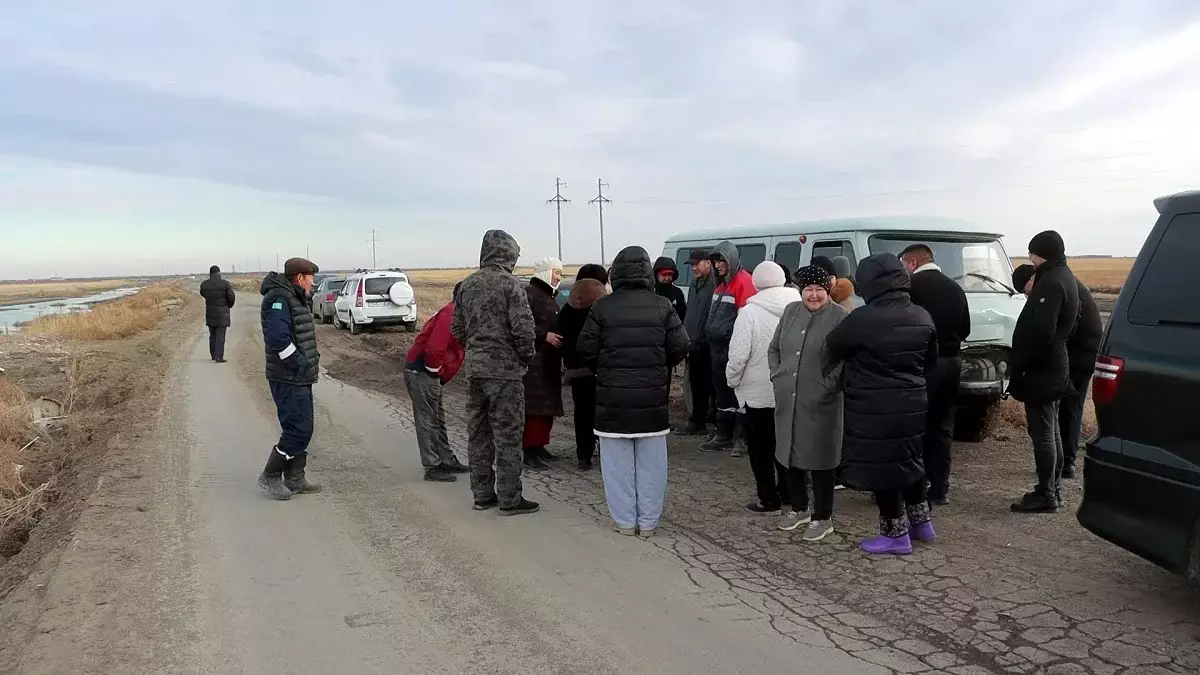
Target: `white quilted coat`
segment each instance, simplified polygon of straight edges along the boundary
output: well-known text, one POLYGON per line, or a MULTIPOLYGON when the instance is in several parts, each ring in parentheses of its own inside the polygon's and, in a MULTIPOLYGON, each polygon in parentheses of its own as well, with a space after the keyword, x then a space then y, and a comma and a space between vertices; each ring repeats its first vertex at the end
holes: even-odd
POLYGON ((801 301, 800 292, 794 288, 782 286, 760 290, 750 298, 737 317, 730 344, 726 375, 729 386, 733 388, 740 405, 756 408, 775 408, 774 392, 769 370, 767 352, 785 307, 792 303, 801 301))

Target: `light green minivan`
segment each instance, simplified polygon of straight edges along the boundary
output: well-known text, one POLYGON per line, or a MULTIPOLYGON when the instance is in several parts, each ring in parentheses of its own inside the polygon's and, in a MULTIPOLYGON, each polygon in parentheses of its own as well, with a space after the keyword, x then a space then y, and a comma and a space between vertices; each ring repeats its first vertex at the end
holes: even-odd
POLYGON ((921 242, 930 246, 942 271, 963 286, 971 309, 972 331, 963 346, 963 365, 955 432, 956 440, 978 441, 986 434, 1008 381, 1008 361, 1014 327, 1025 299, 1012 288, 1012 265, 998 233, 970 222, 936 217, 865 217, 761 226, 745 226, 678 233, 667 239, 662 254, 675 260, 681 274, 677 283, 686 290, 693 276, 688 261, 693 248, 710 248, 727 239, 737 247, 743 267, 751 272, 763 260, 773 260, 791 273, 810 262, 814 256, 824 256, 854 271, 859 261, 872 254, 886 252, 898 254, 908 245, 921 242))

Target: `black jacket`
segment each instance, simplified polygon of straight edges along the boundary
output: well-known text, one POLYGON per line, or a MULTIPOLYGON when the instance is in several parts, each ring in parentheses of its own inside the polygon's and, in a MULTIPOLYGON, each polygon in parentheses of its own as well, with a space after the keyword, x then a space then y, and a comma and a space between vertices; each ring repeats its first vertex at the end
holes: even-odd
POLYGON ((575 379, 582 376, 594 375, 594 364, 587 361, 578 353, 578 341, 591 307, 598 299, 608 294, 603 284, 594 279, 581 279, 574 283, 567 301, 559 312, 554 331, 562 336, 562 361, 568 379, 575 379))
POLYGON ((270 381, 298 385, 311 385, 318 381, 320 356, 317 346, 315 326, 305 293, 301 288, 291 283, 281 274, 270 272, 261 283, 260 292, 262 296, 261 317, 265 348, 266 378, 270 381))
POLYGON ((706 335, 707 321, 711 308, 715 281, 711 273, 707 278, 693 278, 687 300, 688 313, 684 319, 685 328, 688 334, 692 351, 699 351, 707 348, 707 339, 706 335))
POLYGON ((205 313, 206 325, 212 327, 227 327, 231 325, 230 312, 235 303, 235 293, 231 283, 221 277, 217 272, 201 283, 200 292, 205 301, 206 309, 205 313))
POLYGON ((911 301, 909 276, 896 255, 876 254, 864 259, 857 269, 858 292, 868 304, 853 311, 830 335, 826 343, 833 362, 843 362, 844 418, 843 454, 844 478, 850 485, 869 490, 897 490, 924 479, 922 452, 927 406, 926 377, 937 362, 937 333, 928 312, 911 301))
POLYGON ((954 357, 960 354, 962 342, 969 336, 971 329, 969 306, 965 292, 961 286, 938 269, 929 269, 912 274, 910 295, 913 303, 925 309, 932 319, 937 333, 939 357, 954 357))
POLYGON ((686 357, 689 341, 686 331, 670 302, 653 293, 652 267, 648 254, 640 247, 628 247, 617 254, 610 271, 613 293, 596 301, 592 306, 578 341, 578 352, 583 358, 596 363, 597 387, 595 428, 597 432, 626 435, 653 434, 670 429, 669 408, 670 375, 668 370, 686 357))
POLYGON ((1090 291, 1082 282, 1077 280, 1077 285, 1079 300, 1079 316, 1075 329, 1067 343, 1071 380, 1078 386, 1081 382, 1085 386, 1095 370, 1095 362, 1103 332, 1103 324, 1098 308, 1090 291))
POLYGON ((686 323, 687 301, 681 289, 673 282, 678 279, 678 270, 674 261, 670 258, 664 256, 657 259, 654 265, 655 294, 670 300, 681 321, 686 323), (659 281, 659 273, 663 270, 668 270, 673 274, 672 282, 664 284, 659 281))
POLYGON ((1044 405, 1071 395, 1074 391, 1070 378, 1070 365, 1067 344, 1075 328, 1080 312, 1079 284, 1064 260, 1043 262, 1035 274, 1034 286, 1016 323, 1010 355, 1012 370, 1009 392, 1017 400, 1034 405, 1044 405))

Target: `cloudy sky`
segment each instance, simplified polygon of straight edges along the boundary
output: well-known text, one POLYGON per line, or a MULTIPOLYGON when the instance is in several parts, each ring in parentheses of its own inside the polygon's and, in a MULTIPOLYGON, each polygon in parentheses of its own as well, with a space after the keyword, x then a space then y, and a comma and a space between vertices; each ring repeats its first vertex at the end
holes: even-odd
POLYGON ((369 264, 369 231, 378 230, 380 264, 412 267, 474 264, 482 231, 499 226, 519 237, 525 260, 555 254, 554 179, 565 179, 564 259, 580 262, 599 258, 594 195, 598 176, 608 183, 607 254, 634 243, 657 253, 665 236, 683 229, 873 214, 934 214, 971 218, 1005 231, 1010 252, 1021 254, 1030 235, 1050 226, 1063 232, 1071 253, 1135 254, 1154 219, 1152 197, 1200 185, 1200 4, 1193 0, 893 1, 558 0, 554 2, 459 0, 436 2, 273 0, 46 0, 6 4, 0 28, 0 278, 179 272, 220 264, 272 268, 276 257, 306 253, 329 268, 369 264))

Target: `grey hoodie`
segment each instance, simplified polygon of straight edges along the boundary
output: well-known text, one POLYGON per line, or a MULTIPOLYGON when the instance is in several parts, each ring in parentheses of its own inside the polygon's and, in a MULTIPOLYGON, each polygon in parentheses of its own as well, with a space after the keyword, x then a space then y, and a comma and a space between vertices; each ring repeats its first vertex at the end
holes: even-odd
POLYGON ((523 282, 512 274, 521 250, 514 238, 502 230, 489 230, 483 237, 480 258, 480 269, 462 281, 452 321, 451 333, 465 349, 464 369, 467 377, 473 379, 522 380, 535 355, 535 338, 534 321, 523 282))

